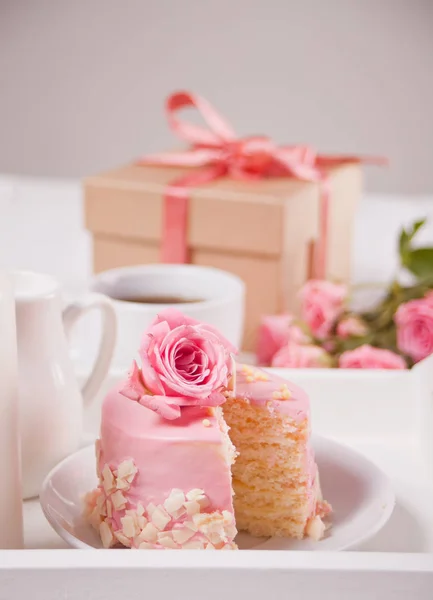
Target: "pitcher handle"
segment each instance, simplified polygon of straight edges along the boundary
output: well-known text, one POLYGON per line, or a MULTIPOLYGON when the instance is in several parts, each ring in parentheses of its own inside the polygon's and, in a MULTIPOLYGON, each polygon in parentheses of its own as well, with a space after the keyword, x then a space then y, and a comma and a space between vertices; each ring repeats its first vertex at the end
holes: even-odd
POLYGON ((91 293, 76 301, 68 306, 63 313, 63 322, 66 334, 69 337, 70 332, 78 320, 87 313, 95 309, 101 311, 102 323, 102 335, 97 356, 92 371, 82 387, 82 393, 84 405, 88 405, 97 393, 108 373, 115 347, 117 332, 117 322, 115 310, 109 298, 101 294, 91 293))

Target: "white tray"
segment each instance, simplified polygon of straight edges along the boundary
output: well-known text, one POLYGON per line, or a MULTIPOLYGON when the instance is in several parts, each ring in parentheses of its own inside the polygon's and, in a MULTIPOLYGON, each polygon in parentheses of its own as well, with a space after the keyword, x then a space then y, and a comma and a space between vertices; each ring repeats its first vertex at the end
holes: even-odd
MULTIPOLYGON (((220 600, 222 594, 226 600, 243 598, 263 600, 263 595, 271 593, 271 599, 334 600, 380 599, 385 600, 432 600, 433 591, 433 357, 409 371, 278 370, 285 376, 303 386, 311 396, 315 431, 350 445, 374 460, 392 479, 397 497, 397 505, 389 522, 378 535, 355 551, 334 553, 250 551, 246 552, 135 552, 119 550, 99 551, 64 551, 64 542, 49 528, 36 501, 25 503, 26 547, 34 550, 0 551, 0 598, 22 598, 31 593, 32 600, 137 599, 149 594, 156 599, 220 600)), ((85 418, 86 430, 94 435, 98 430, 100 397, 87 412, 85 418)), ((114 373, 106 385, 111 386, 118 377, 114 373)))

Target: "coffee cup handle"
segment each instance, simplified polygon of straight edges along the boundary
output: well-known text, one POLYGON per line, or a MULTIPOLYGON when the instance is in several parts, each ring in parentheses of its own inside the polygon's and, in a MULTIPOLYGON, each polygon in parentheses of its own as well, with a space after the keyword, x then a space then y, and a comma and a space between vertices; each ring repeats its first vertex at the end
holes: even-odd
POLYGON ((102 322, 102 334, 98 353, 92 371, 82 387, 82 393, 84 405, 88 405, 96 395, 108 373, 115 347, 117 332, 117 322, 115 310, 112 303, 109 298, 101 294, 91 293, 76 301, 68 306, 63 312, 63 322, 65 331, 68 338, 72 329, 80 318, 91 311, 98 310, 101 312, 102 322))

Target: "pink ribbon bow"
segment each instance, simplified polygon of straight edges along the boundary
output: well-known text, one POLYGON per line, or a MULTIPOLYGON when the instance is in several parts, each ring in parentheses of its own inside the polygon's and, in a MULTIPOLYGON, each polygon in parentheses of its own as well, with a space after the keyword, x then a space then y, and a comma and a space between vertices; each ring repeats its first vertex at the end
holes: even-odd
POLYGON ((157 154, 144 157, 137 161, 142 165, 158 165, 201 168, 187 173, 169 184, 165 196, 162 245, 162 263, 184 263, 188 261, 187 225, 189 188, 205 184, 225 176, 237 179, 250 180, 279 177, 291 177, 299 180, 321 183, 321 198, 319 216, 319 241, 314 268, 314 277, 324 278, 326 272, 329 201, 326 168, 356 162, 384 164, 383 158, 345 155, 319 155, 310 146, 277 146, 266 136, 238 137, 221 115, 202 97, 186 92, 178 92, 169 96, 166 102, 166 112, 170 127, 179 137, 191 144, 186 151, 157 154), (201 127, 178 119, 177 112, 186 107, 196 107, 209 128, 201 127))

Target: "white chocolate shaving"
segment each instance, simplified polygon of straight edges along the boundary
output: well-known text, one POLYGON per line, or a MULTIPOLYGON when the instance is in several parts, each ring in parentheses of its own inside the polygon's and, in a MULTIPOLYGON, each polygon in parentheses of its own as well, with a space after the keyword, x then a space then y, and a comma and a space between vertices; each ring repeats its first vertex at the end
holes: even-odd
POLYGON ((133 480, 138 470, 132 460, 125 460, 118 466, 117 473, 117 477, 121 479, 126 479, 128 483, 132 483, 133 480))
POLYGON ((196 498, 204 495, 204 490, 197 488, 193 488, 195 489, 190 490, 186 495, 187 500, 190 501, 197 499, 196 498))
POLYGON ((109 548, 113 545, 114 539, 110 528, 108 524, 105 521, 101 522, 101 523, 99 527, 99 531, 104 548, 109 548))
POLYGON ((155 527, 161 531, 165 528, 172 518, 170 517, 162 506, 157 506, 151 515, 151 520, 155 527))
POLYGON ((96 506, 101 516, 107 516, 106 505, 105 499, 103 495, 102 494, 97 497, 96 502, 96 506))
POLYGON ((115 510, 121 510, 125 509, 126 505, 126 499, 120 490, 117 490, 116 492, 112 494, 111 499, 115 510))
POLYGON ((185 495, 181 490, 177 489, 173 489, 169 497, 165 500, 164 505, 165 510, 172 516, 177 516, 178 511, 182 508, 185 501, 185 495))
POLYGON ((147 522, 146 518, 143 516, 136 515, 136 522, 140 530, 142 530, 146 524, 147 522))
POLYGON ((126 491, 130 489, 130 484, 125 480, 127 479, 121 479, 117 478, 116 483, 116 485, 117 489, 122 490, 126 490, 126 491))
POLYGON ((188 515, 194 515, 200 512, 200 504, 196 501, 189 501, 184 504, 188 515))
POLYGON ((95 507, 92 512, 89 518, 90 523, 94 529, 98 530, 100 526, 102 519, 99 511, 97 507, 95 507))
POLYGON ((157 528, 150 522, 148 522, 138 536, 139 541, 152 542, 156 542, 157 538, 158 532, 157 528))
POLYGON ((134 538, 139 533, 139 529, 135 520, 132 516, 128 515, 121 518, 122 528, 123 534, 128 538, 134 538))
POLYGON ((187 527, 184 527, 180 529, 173 530, 172 534, 174 541, 180 545, 182 545, 187 541, 192 538, 195 534, 195 531, 194 531, 187 527))
POLYGON ((308 524, 306 530, 307 535, 315 541, 319 541, 323 538, 326 528, 326 527, 322 520, 319 516, 315 516, 308 524))
POLYGON ((171 549, 177 549, 179 548, 172 538, 168 537, 164 537, 159 541, 160 545, 166 548, 171 549))
POLYGON ((122 533, 122 531, 118 531, 114 532, 114 535, 118 541, 122 544, 127 547, 131 547, 131 540, 122 533))
POLYGON ((202 541, 198 540, 192 540, 183 544, 183 549, 192 549, 190 550, 197 549, 202 549, 204 548, 204 544, 202 541))
POLYGON ((108 464, 105 464, 103 469, 102 472, 103 486, 106 494, 108 495, 115 490, 116 484, 115 486, 115 481, 114 476, 108 464))

